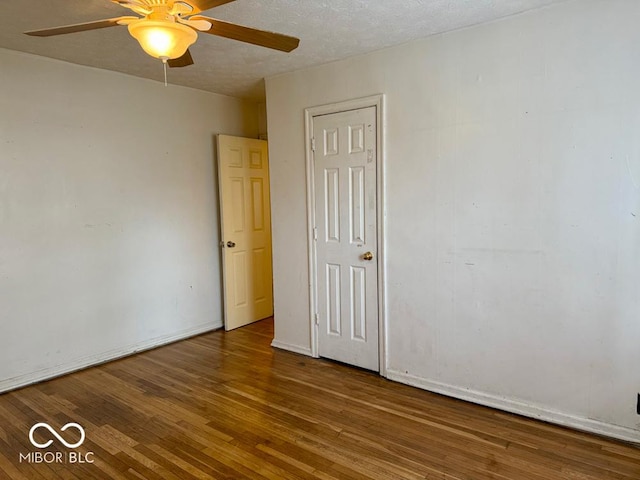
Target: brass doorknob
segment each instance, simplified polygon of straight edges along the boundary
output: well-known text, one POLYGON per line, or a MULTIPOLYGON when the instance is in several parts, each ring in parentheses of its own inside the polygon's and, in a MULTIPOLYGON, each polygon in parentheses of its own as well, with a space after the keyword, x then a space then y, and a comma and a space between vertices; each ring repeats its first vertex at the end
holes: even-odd
POLYGON ((373 258, 373 253, 371 252, 365 252, 363 255, 363 259, 367 261, 371 261, 373 258))

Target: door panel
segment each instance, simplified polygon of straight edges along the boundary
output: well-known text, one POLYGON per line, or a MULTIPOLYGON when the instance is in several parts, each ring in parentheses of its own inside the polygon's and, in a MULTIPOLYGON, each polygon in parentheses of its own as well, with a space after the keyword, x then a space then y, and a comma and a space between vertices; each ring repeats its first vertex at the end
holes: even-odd
POLYGON ((379 370, 377 267, 377 221, 376 108, 372 107, 351 111, 313 117, 313 133, 315 141, 314 160, 316 242, 318 331, 318 352, 322 356, 376 371, 379 370), (371 259, 366 256, 370 251, 371 259))
POLYGON ((356 267, 352 266, 350 279, 351 281, 351 324, 352 338, 355 340, 361 340, 366 341, 366 270, 361 267, 356 267))
POLYGON ((269 184, 267 146, 265 141, 222 135, 218 135, 219 173, 223 256, 223 277, 225 329, 230 330, 273 315, 272 274, 269 184))

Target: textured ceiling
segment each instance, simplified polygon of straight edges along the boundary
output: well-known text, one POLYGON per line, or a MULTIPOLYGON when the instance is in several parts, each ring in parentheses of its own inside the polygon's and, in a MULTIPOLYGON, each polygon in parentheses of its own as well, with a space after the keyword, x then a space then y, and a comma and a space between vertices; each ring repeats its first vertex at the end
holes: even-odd
MULTIPOLYGON (((264 96, 263 78, 273 75, 385 48, 419 38, 493 20, 566 0, 238 0, 203 13, 224 20, 299 37, 301 41, 299 49, 288 54, 201 33, 197 42, 191 49, 196 65, 168 71, 170 83, 233 96, 260 99, 264 96)), ((123 26, 47 38, 36 38, 23 35, 23 31, 83 22, 131 14, 131 12, 107 0, 3 0, 0 22, 0 47, 22 51, 75 63, 116 71, 160 81, 163 77, 161 63, 145 54, 123 26)))

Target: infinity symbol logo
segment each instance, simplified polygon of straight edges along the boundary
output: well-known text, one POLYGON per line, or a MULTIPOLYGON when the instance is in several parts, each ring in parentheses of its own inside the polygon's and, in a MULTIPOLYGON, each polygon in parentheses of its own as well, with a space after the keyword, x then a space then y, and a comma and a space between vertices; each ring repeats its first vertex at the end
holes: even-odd
POLYGON ((29 438, 31 443, 37 448, 44 449, 53 443, 53 439, 41 444, 34 439, 34 432, 39 428, 46 428, 52 435, 56 437, 58 441, 68 448, 77 448, 85 441, 85 431, 78 423, 68 423, 61 428, 62 433, 63 432, 72 427, 76 429, 80 432, 81 438, 77 443, 71 444, 65 441, 49 424, 40 422, 34 425, 29 432, 29 438))

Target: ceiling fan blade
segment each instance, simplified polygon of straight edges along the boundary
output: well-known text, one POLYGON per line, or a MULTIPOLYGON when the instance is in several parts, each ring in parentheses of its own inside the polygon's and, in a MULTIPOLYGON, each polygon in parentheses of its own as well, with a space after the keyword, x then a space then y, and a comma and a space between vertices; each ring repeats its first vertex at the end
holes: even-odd
POLYGON ((193 7, 183 2, 179 1, 174 3, 169 13, 170 15, 179 16, 187 16, 193 13, 193 7))
POLYGON ((200 20, 184 19, 179 17, 175 17, 177 22, 188 26, 198 31, 206 32, 210 29, 212 25, 210 22, 204 20, 200 20))
POLYGON ((121 21, 125 23, 131 19, 139 19, 136 17, 118 17, 109 19, 83 23, 46 29, 40 30, 28 31, 23 33, 33 36, 45 37, 85 31, 117 26, 119 26, 121 21))
POLYGON ((142 0, 111 0, 112 2, 128 8, 129 5, 144 6, 144 4, 140 1, 142 0))
POLYGON ((112 2, 118 4, 123 7, 133 10, 134 12, 144 16, 151 14, 153 10, 144 4, 139 0, 112 0, 112 2))
POLYGON ((184 67, 195 64, 189 50, 188 50, 180 57, 175 59, 171 59, 167 61, 168 65, 172 68, 184 67))
POLYGON ((298 47, 300 39, 277 33, 260 30, 203 16, 194 16, 189 20, 204 20, 212 24, 210 30, 203 32, 232 39, 285 52, 290 52, 298 47))
POLYGON ((221 5, 233 2, 234 0, 182 0, 186 3, 192 6, 194 14, 202 12, 209 9, 217 7, 221 5))
POLYGON ((121 17, 117 20, 118 25, 122 25, 126 26, 132 23, 141 19, 140 17, 131 16, 127 16, 125 17, 121 17))

